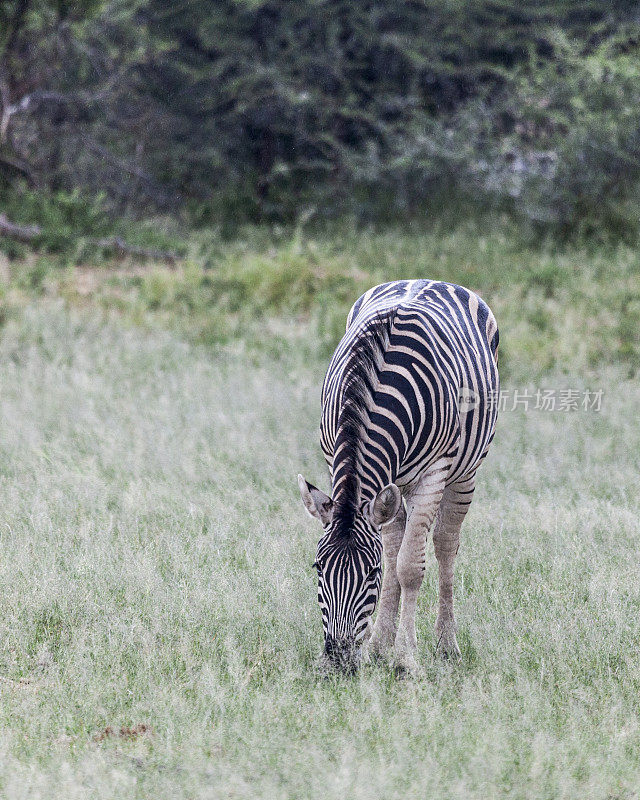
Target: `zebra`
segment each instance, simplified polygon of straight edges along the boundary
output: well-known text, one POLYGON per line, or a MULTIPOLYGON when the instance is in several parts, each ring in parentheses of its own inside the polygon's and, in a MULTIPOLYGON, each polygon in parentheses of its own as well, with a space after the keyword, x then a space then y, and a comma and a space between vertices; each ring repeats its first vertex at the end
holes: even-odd
POLYGON ((389 282, 374 287, 357 299, 347 318, 346 331, 330 362, 322 388, 320 442, 331 475, 332 498, 298 474, 298 486, 307 512, 320 521, 324 529, 315 558, 324 637, 323 659, 328 666, 356 670, 365 645, 371 655, 384 656, 392 650, 396 665, 411 672, 419 670, 415 624, 417 597, 425 573, 426 539, 434 521, 433 540, 439 571, 439 602, 436 626, 437 651, 446 657, 460 659, 453 605, 453 575, 461 525, 472 500, 476 474, 494 436, 499 388, 497 361, 499 334, 494 314, 477 294, 457 284, 420 279, 389 282), (380 605, 374 625, 371 620, 379 598, 380 605))

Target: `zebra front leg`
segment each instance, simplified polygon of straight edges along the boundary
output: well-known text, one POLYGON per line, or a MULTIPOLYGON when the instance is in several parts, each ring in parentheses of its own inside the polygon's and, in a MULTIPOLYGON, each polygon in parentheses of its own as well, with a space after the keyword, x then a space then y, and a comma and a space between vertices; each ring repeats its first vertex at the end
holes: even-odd
POLYGON ((401 606, 399 623, 395 641, 395 659, 398 666, 410 672, 418 671, 416 630, 415 623, 418 593, 424 577, 426 552, 426 539, 435 516, 444 490, 446 476, 450 466, 450 460, 441 459, 434 465, 413 490, 407 500, 408 510, 406 529, 398 555, 396 570, 401 589, 401 606))
POLYGON ((382 527, 382 532, 384 567, 379 607, 372 634, 368 647, 370 652, 375 655, 382 655, 394 644, 397 628, 397 617, 400 598, 400 585, 396 571, 397 556, 401 546, 405 530, 406 520, 406 512, 402 504, 396 516, 388 525, 382 527))
POLYGON ((437 514, 433 536, 434 548, 439 570, 439 605, 436 626, 437 651, 447 658, 460 659, 461 655, 457 641, 453 602, 453 584, 454 562, 458 551, 460 529, 473 497, 475 475, 445 488, 437 514))

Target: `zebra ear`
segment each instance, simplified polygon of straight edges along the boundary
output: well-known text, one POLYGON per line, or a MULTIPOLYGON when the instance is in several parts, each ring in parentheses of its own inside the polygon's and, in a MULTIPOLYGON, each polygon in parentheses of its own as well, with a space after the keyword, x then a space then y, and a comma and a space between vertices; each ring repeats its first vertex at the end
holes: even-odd
POLYGON ((325 526, 329 524, 332 518, 333 504, 333 500, 316 487, 306 481, 302 475, 298 475, 298 484, 303 502, 308 513, 319 520, 325 526))
POLYGON ((374 525, 379 526, 383 525, 391 521, 395 517, 399 510, 402 502, 401 493, 397 486, 392 483, 383 488, 370 503, 369 508, 369 516, 374 525))

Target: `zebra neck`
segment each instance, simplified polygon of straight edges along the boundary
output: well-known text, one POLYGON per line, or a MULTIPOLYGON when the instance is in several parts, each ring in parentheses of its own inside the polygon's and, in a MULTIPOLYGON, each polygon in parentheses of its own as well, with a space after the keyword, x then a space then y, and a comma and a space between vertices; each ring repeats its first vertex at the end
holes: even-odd
POLYGON ((334 462, 332 486, 332 496, 335 508, 346 509, 357 509, 374 498, 383 487, 394 481, 390 474, 384 474, 363 469, 359 469, 360 464, 347 461, 334 462))

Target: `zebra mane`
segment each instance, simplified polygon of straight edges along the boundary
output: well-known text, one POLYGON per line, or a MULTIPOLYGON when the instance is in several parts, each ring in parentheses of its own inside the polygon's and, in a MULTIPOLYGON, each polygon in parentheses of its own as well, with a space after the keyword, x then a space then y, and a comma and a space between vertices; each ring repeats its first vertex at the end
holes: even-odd
POLYGON ((393 311, 386 311, 369 320, 358 341, 354 346, 344 370, 344 385, 338 423, 338 433, 336 444, 338 460, 334 460, 334 486, 338 489, 334 498, 333 535, 339 538, 350 539, 353 529, 353 524, 361 498, 361 487, 360 472, 362 440, 369 424, 369 412, 372 405, 376 382, 389 341, 393 315, 393 311))

